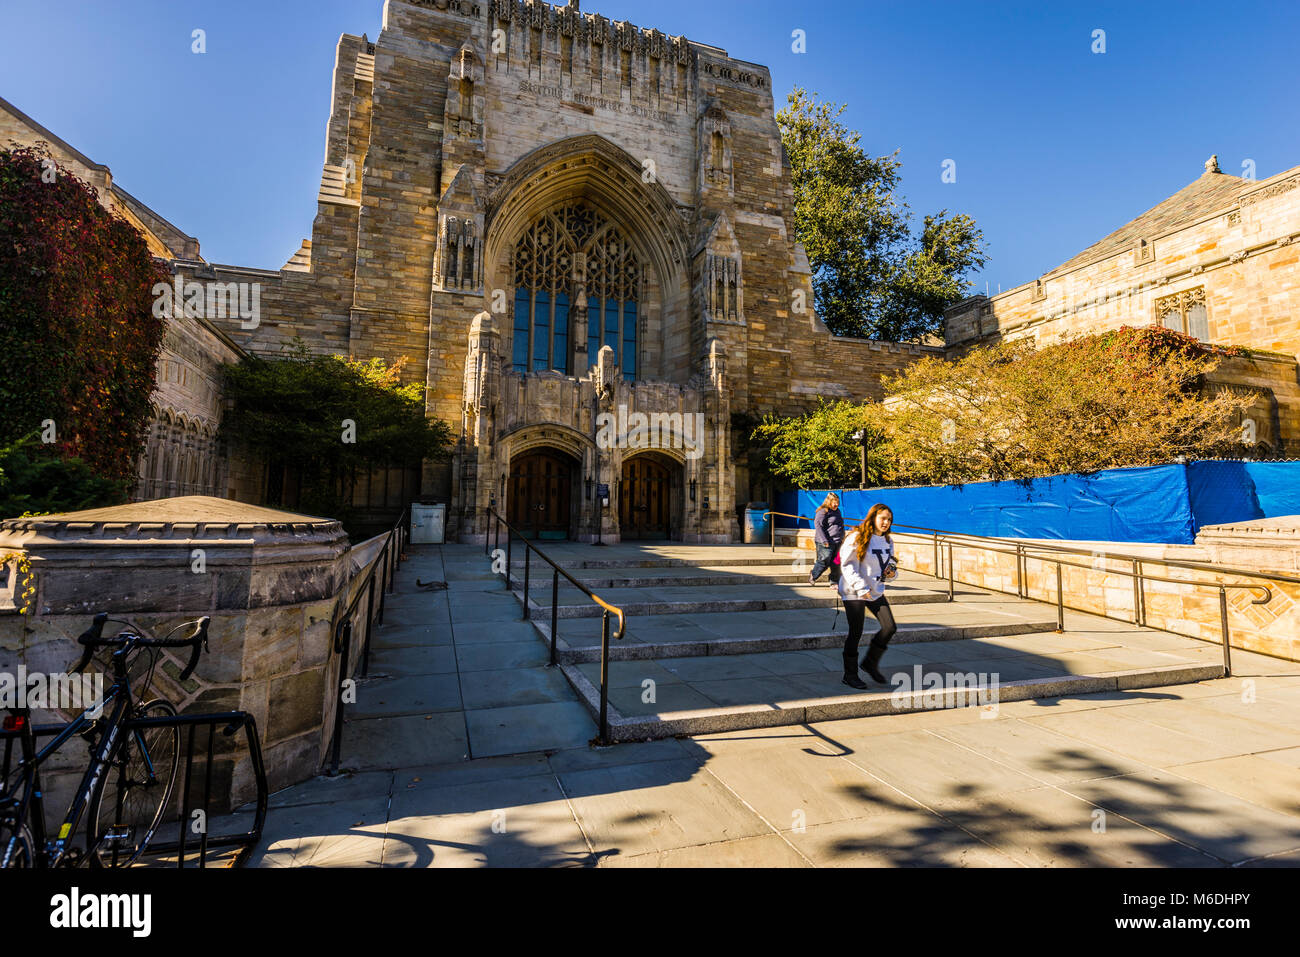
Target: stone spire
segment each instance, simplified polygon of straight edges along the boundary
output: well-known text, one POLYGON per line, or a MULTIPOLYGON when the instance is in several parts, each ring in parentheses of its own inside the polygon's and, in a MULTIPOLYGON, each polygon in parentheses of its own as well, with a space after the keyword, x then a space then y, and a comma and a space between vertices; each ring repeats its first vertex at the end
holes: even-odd
POLYGON ((1214 154, 1205 162, 1204 167, 1206 173, 1221 173, 1217 158, 1217 154, 1214 154))

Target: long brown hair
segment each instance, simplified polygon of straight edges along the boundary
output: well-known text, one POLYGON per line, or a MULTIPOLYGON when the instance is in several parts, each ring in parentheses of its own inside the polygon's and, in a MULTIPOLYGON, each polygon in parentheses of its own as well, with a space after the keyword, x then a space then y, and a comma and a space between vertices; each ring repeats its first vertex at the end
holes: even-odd
POLYGON ((831 506, 832 500, 834 500, 834 506, 838 508, 839 502, 838 495, 834 492, 829 492, 819 507, 820 508, 830 508, 831 506))
MULTIPOLYGON (((869 542, 872 534, 877 534, 875 523, 876 516, 882 512, 887 511, 892 515, 892 509, 882 503, 876 503, 870 509, 865 519, 854 529, 858 536, 855 545, 857 562, 863 562, 869 542)), ((892 538, 888 533, 882 536, 892 545, 892 538)))

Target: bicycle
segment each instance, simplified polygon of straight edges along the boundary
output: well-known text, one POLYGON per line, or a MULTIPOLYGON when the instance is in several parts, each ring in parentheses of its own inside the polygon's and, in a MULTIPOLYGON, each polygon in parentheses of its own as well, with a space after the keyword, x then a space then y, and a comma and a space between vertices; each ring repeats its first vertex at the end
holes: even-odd
POLYGON ((73 673, 83 672, 98 648, 111 647, 112 685, 104 697, 55 734, 53 741, 38 751, 29 708, 11 708, 3 723, 6 734, 4 768, 8 770, 15 733, 22 753, 17 766, 0 781, 0 868, 53 867, 126 867, 141 859, 165 813, 175 785, 180 747, 180 727, 157 720, 177 716, 176 708, 161 697, 142 704, 131 695, 130 659, 139 651, 152 652, 141 689, 148 689, 160 649, 190 647, 191 655, 179 678, 183 682, 194 672, 201 650, 207 650, 208 616, 179 624, 162 639, 148 638, 128 629, 108 639, 101 636, 108 616, 101 612, 78 640, 85 650, 73 673), (83 736, 90 745, 90 760, 58 831, 51 837, 46 831, 40 767, 74 736, 83 736), (72 842, 84 815, 87 821, 84 853, 72 842), (194 627, 193 635, 176 640, 170 636, 185 627, 194 627))

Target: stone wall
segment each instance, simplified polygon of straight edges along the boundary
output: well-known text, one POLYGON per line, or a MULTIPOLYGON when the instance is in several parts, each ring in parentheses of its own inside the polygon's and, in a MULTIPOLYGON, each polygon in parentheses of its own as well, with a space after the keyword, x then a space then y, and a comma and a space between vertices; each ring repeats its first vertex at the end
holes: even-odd
MULTIPOLYGON (((365 567, 375 559, 373 544, 351 551, 339 523, 205 497, 189 497, 0 523, 0 550, 23 551, 30 559, 37 589, 29 614, 19 615, 13 606, 15 575, 10 573, 0 601, 0 670, 62 672, 80 656, 75 639, 101 610, 156 638, 181 622, 210 615, 209 647, 190 680, 178 680, 185 662, 170 651, 161 656, 150 696, 162 696, 186 712, 245 710, 256 719, 272 791, 318 773, 330 739, 341 660, 333 650, 333 633, 365 567)), ((254 783, 247 753, 233 745, 217 762, 213 788, 221 804, 238 804, 252 797, 254 783)))

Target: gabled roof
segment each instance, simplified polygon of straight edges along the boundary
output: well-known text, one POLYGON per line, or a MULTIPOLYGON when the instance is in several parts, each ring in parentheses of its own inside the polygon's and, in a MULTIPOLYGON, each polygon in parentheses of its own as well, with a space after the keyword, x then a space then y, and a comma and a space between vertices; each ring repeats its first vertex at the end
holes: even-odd
POLYGON ((1196 221, 1220 209, 1232 205, 1241 189, 1250 183, 1245 179, 1220 172, 1207 163, 1207 170, 1198 179, 1052 270, 1044 274, 1045 278, 1069 271, 1084 264, 1128 250, 1140 239, 1147 239, 1196 221))

